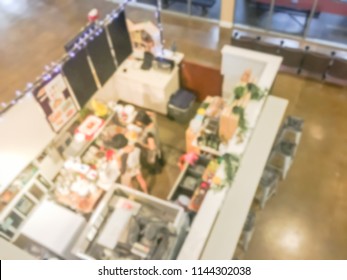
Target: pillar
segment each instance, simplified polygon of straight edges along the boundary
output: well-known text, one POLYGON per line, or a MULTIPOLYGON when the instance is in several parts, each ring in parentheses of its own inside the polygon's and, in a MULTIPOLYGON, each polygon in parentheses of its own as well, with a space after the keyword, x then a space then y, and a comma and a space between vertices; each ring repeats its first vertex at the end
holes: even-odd
POLYGON ((220 26, 226 28, 232 28, 233 25, 234 15, 235 4, 236 0, 221 0, 220 20, 220 26))

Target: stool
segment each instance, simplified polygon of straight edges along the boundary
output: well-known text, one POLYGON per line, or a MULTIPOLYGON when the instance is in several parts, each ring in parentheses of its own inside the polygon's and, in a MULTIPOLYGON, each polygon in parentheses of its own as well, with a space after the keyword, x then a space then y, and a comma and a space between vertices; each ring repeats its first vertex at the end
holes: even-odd
POLYGON ((281 141, 273 147, 273 149, 268 160, 267 166, 271 167, 276 170, 281 174, 281 179, 285 179, 291 165, 296 149, 297 145, 296 144, 285 141, 281 141))
POLYGON ((183 89, 180 89, 172 95, 171 96, 168 105, 168 116, 169 118, 181 123, 186 123, 189 121, 193 114, 193 106, 196 99, 196 96, 191 92, 187 90, 183 89))
POLYGON ((292 116, 288 116, 290 117, 287 117, 281 129, 279 134, 278 141, 282 141, 282 140, 294 143, 298 145, 300 141, 301 138, 304 121, 303 119, 296 117, 292 116))
POLYGON ((259 186, 261 193, 260 197, 256 197, 260 204, 260 208, 263 209, 268 200, 276 193, 280 177, 280 176, 277 170, 269 166, 267 166, 264 170, 261 178, 259 186))
POLYGON ((239 242, 240 245, 244 251, 247 251, 250 242, 252 238, 255 226, 255 213, 252 211, 250 211, 247 216, 239 242))

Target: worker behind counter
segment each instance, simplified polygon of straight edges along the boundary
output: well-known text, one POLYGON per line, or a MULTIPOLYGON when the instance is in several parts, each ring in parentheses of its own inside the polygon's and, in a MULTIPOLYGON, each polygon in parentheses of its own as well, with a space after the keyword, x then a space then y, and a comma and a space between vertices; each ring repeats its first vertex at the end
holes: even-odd
POLYGON ((140 159, 141 149, 135 144, 131 144, 128 140, 123 134, 119 133, 112 137, 112 140, 107 144, 111 148, 117 150, 116 154, 116 158, 117 158, 121 176, 121 183, 126 186, 132 187, 132 180, 135 178, 139 184, 143 192, 148 193, 147 184, 143 177, 141 170, 140 159))
POLYGON ((160 146, 159 133, 158 131, 156 117, 154 113, 148 111, 140 110, 137 115, 134 121, 135 124, 143 129, 142 137, 138 141, 141 147, 142 153, 141 162, 144 168, 148 170, 150 174, 160 173, 164 164, 163 155, 160 146))

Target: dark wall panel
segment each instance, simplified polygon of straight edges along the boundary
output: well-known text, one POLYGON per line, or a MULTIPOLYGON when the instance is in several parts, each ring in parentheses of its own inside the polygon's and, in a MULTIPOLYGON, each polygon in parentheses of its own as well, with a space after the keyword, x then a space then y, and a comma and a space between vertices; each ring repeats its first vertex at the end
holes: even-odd
POLYGON ((82 49, 76 53, 74 57, 70 58, 67 62, 65 62, 62 69, 64 74, 69 82, 72 89, 79 104, 81 108, 85 105, 97 90, 97 86, 91 70, 89 64, 87 60, 87 54, 86 49, 82 49))
POLYGON ((104 29, 103 29, 102 33, 92 40, 93 41, 88 42, 87 49, 88 54, 92 61, 96 72, 100 82, 103 85, 112 75, 115 72, 116 68, 113 57, 111 53, 110 47, 108 43, 106 33, 104 29))
POLYGON ((92 30, 95 30, 96 26, 95 27, 95 23, 90 23, 89 25, 85 27, 72 39, 67 43, 65 44, 64 48, 66 52, 72 51, 76 43, 82 38, 85 33, 87 33, 92 30))
POLYGON ((181 70, 180 74, 181 82, 182 87, 192 91, 197 94, 197 100, 202 101, 208 96, 221 96, 222 90, 223 77, 220 72, 220 69, 214 68, 209 67, 184 60, 181 66, 181 70))
POLYGON ((125 13, 123 10, 107 27, 110 35, 114 50, 115 50, 118 64, 121 64, 132 52, 132 46, 130 36, 127 28, 126 21, 125 13))

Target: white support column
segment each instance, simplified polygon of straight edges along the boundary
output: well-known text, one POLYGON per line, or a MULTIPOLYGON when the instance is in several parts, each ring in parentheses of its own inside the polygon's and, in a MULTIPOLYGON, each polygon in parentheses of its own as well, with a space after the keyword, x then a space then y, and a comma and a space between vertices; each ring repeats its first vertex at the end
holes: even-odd
POLYGON ((236 0, 221 0, 220 15, 220 26, 224 28, 232 28, 234 19, 235 1, 236 0))

